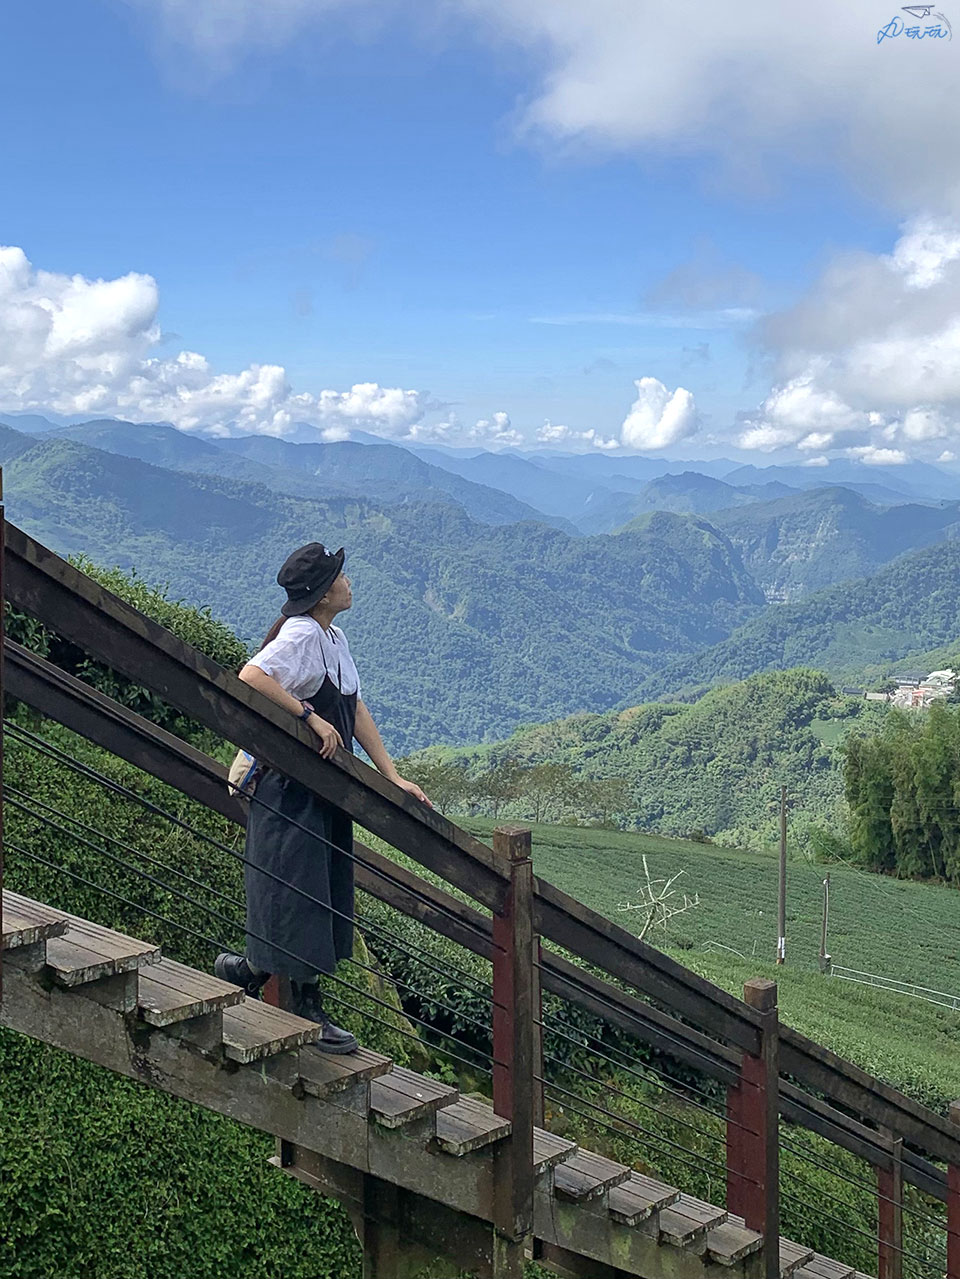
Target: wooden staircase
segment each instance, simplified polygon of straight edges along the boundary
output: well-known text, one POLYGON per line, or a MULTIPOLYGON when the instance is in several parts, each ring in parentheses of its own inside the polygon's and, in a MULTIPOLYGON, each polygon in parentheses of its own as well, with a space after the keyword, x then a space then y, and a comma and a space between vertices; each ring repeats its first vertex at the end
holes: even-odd
MULTIPOLYGON (((511 1125, 482 1100, 392 1063, 388 1058, 363 1048, 349 1056, 331 1056, 317 1049, 318 1025, 246 996, 240 989, 161 956, 157 947, 6 891, 3 896, 4 991, 0 1023, 158 1088, 193 1101, 281 1138, 281 1152, 272 1163, 319 1190, 339 1195, 359 1220, 365 1211, 349 1178, 368 1178, 429 1202, 437 1224, 454 1213, 466 1232, 490 1229, 494 1208, 497 1149, 511 1134, 511 1125)), ((535 1257, 565 1274, 694 1278, 718 1265, 747 1279, 758 1279, 761 1237, 732 1214, 539 1128, 535 1133, 535 1257)), ((851 1269, 782 1239, 779 1273, 805 1279, 863 1279, 851 1269)))

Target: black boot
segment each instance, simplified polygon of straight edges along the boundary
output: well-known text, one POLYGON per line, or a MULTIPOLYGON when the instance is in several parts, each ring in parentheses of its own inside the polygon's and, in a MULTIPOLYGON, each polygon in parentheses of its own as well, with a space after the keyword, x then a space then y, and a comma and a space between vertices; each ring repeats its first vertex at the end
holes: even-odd
POLYGON ((228 952, 217 955, 214 965, 214 973, 219 979, 243 988, 246 995, 253 998, 259 998, 262 987, 269 978, 270 973, 254 973, 245 957, 228 952))
POLYGON ((318 985, 314 983, 303 983, 291 982, 293 1000, 292 1013, 321 1025, 322 1029, 320 1038, 316 1042, 316 1047, 325 1052, 338 1055, 352 1053, 357 1050, 358 1044, 354 1036, 348 1031, 335 1025, 324 1009, 318 985))

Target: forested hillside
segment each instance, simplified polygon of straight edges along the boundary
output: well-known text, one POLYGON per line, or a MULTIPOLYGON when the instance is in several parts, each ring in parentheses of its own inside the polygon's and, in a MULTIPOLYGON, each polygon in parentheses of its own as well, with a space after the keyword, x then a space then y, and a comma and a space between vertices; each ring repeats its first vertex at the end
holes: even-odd
POLYGON ((408 503, 386 505, 344 497, 310 501, 251 484, 171 471, 65 439, 44 437, 24 450, 16 435, 9 441, 19 453, 4 466, 8 517, 60 553, 84 553, 99 563, 137 568, 148 581, 168 583, 173 593, 204 607, 246 639, 255 643, 274 619, 284 597, 274 582, 277 568, 293 548, 311 539, 346 548, 356 603, 345 624, 363 673, 366 696, 395 753, 439 742, 500 737, 522 722, 539 721, 579 709, 608 709, 640 678, 674 655, 721 639, 762 604, 762 597, 727 540, 708 525, 668 515, 653 516, 646 529, 614 538, 579 538, 534 522, 493 526, 474 522, 459 505, 408 503))
POLYGON ((881 672, 896 663, 957 642, 960 632, 960 541, 953 540, 899 557, 870 577, 838 584, 792 604, 770 605, 725 640, 698 653, 669 662, 634 689, 623 705, 671 695, 689 696, 712 685, 748 678, 755 673, 803 664, 817 665, 838 679, 859 679, 866 668, 881 672))
POLYGON ((960 502, 926 505, 906 503, 891 507, 879 507, 848 488, 833 487, 782 497, 776 500, 712 513, 710 521, 737 545, 747 567, 770 600, 796 600, 819 589, 849 579, 867 576, 899 555, 955 536, 960 529, 960 502))
POLYGON ((836 742, 855 728, 872 729, 883 721, 887 706, 839 696, 828 678, 818 671, 800 668, 769 673, 709 693, 693 705, 654 703, 599 715, 582 715, 523 729, 504 741, 487 746, 430 752, 413 760, 412 767, 429 767, 430 762, 463 765, 474 784, 466 789, 460 808, 544 820, 596 819, 597 799, 589 787, 592 780, 619 778, 625 782, 606 816, 628 828, 682 835, 695 832, 744 847, 764 847, 777 837, 779 788, 789 787, 796 831, 812 822, 836 816, 844 790, 836 742))
POLYGON ((108 419, 58 429, 50 434, 167 468, 262 484, 283 494, 319 499, 333 495, 362 497, 377 501, 455 501, 479 522, 494 523, 540 520, 573 531, 573 526, 499 490, 474 483, 423 462, 407 450, 383 442, 373 445, 348 442, 295 444, 262 435, 214 441, 193 436, 163 424, 136 424, 108 419))

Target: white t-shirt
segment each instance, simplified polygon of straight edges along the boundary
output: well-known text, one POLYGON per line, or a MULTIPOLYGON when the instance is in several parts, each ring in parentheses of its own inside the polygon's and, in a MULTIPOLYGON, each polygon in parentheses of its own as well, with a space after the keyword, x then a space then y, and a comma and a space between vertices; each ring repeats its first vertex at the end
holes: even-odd
POLYGON ((307 699, 317 693, 327 674, 343 695, 360 694, 359 676, 343 631, 333 624, 327 631, 310 615, 301 615, 287 619, 277 636, 249 661, 278 682, 286 692, 299 699, 307 699))

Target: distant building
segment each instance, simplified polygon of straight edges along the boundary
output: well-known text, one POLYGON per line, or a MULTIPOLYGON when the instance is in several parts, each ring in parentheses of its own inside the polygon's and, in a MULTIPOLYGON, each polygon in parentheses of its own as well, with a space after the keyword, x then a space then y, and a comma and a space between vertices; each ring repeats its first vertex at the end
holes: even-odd
POLYGON ((853 697, 864 697, 864 689, 855 687, 843 686, 840 691, 842 695, 853 697))
POLYGON ((933 672, 929 675, 907 683, 903 677, 896 680, 898 687, 891 699, 895 706, 925 709, 935 701, 945 699, 954 693, 957 681, 956 673, 950 668, 933 672))

